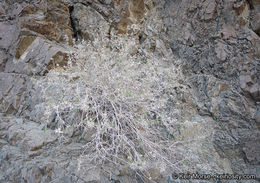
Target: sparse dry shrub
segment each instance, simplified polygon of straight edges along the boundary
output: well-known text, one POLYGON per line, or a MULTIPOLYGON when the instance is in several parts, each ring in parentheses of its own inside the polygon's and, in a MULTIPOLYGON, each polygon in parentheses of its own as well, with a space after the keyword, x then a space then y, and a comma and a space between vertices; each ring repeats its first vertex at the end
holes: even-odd
POLYGON ((114 35, 110 40, 106 39, 85 43, 78 44, 76 47, 77 52, 72 53, 70 65, 67 71, 53 70, 43 79, 36 82, 46 88, 43 95, 46 101, 45 106, 47 117, 55 109, 56 132, 61 134, 60 139, 64 140, 78 133, 83 140, 85 149, 80 160, 79 167, 86 162, 98 165, 105 164, 110 161, 116 165, 128 165, 133 169, 145 170, 152 164, 160 164, 163 170, 166 166, 174 169, 178 169, 172 161, 174 154, 173 150, 170 146, 171 135, 167 128, 168 113, 163 109, 168 99, 164 91, 173 87, 174 79, 180 73, 174 67, 170 67, 173 58, 171 54, 159 56, 161 47, 157 47, 154 54, 141 46, 140 47, 138 38, 125 35, 118 36, 114 35), (136 54, 131 55, 132 49, 137 49, 136 54))

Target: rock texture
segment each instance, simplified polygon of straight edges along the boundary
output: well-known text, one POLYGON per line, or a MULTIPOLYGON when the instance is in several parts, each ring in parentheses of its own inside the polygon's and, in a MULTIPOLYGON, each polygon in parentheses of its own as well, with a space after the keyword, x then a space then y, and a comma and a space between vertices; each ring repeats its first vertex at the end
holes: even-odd
MULTIPOLYGON (((90 169, 93 165, 82 166, 79 170, 79 160, 83 151, 84 142, 90 140, 95 131, 91 129, 83 134, 68 128, 64 136, 66 143, 61 144, 57 129, 57 109, 52 108, 49 116, 43 116, 49 96, 55 98, 66 91, 62 89, 63 83, 49 87, 42 81, 50 71, 64 72, 71 64, 71 54, 76 48, 72 46, 83 41, 92 43, 96 41, 111 40, 113 34, 130 36, 137 41, 131 50, 131 56, 140 55, 144 57, 155 56, 164 67, 180 68, 181 75, 171 74, 176 82, 156 97, 167 97, 167 102, 159 109, 152 110, 148 115, 153 121, 162 109, 170 118, 168 126, 160 129, 163 135, 172 139, 173 146, 176 150, 176 158, 187 155, 191 157, 190 162, 183 161, 178 164, 182 171, 186 170, 203 173, 211 169, 215 173, 256 174, 256 180, 248 180, 248 182, 260 182, 260 22, 260 0, 227 0, 223 1, 211 0, 99 0, 34 0, 30 1, 2 0, 0 4, 0 182, 119 182, 166 182, 172 181, 171 171, 160 172, 155 165, 143 174, 151 179, 141 179, 142 172, 135 171, 128 166, 116 167, 108 163, 107 166, 90 169), (174 57, 169 64, 163 60, 170 55, 174 57)), ((76 112, 72 115, 64 110, 63 115, 72 125, 74 120, 80 118, 80 112, 76 112)), ((76 82, 79 76, 65 76, 76 82)), ((161 85, 168 79, 161 79, 161 85)), ((157 77, 165 78, 163 73, 157 77)), ((143 75, 140 80, 147 76, 143 75)))
POLYGON ((1 102, 1 107, 4 111, 8 110, 11 114, 13 109, 17 112, 22 100, 20 100, 21 96, 26 98, 26 85, 31 76, 45 75, 49 69, 59 66, 62 67, 66 67, 68 59, 68 53, 73 49, 68 46, 73 44, 72 43, 73 32, 72 31, 70 20, 69 8, 60 1, 46 1, 27 3, 29 2, 16 2, 4 1, 0 4, 3 11, 1 18, 0 48, 1 56, 1 70, 3 77, 1 77, 1 102))
POLYGON ((215 148, 221 156, 227 157, 231 160, 233 169, 237 173, 242 172, 259 171, 259 162, 257 159, 259 152, 259 127, 254 119, 254 113, 259 110, 259 75, 260 71, 259 62, 259 38, 256 26, 254 23, 249 24, 250 19, 255 20, 251 15, 258 11, 259 1, 208 1, 204 2, 198 1, 180 1, 167 1, 165 4, 165 16, 164 21, 167 27, 167 36, 170 41, 173 53, 184 59, 183 71, 188 79, 188 83, 192 83, 198 107, 198 112, 202 115, 212 116, 218 125, 214 135, 214 139, 215 148))

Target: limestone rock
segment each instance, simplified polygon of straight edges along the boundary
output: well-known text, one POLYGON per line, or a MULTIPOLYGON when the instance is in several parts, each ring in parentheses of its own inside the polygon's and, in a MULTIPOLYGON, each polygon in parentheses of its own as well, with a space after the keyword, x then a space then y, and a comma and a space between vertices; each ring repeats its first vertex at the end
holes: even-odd
POLYGON ((225 61, 227 59, 228 55, 227 46, 224 44, 220 42, 218 42, 216 46, 215 50, 217 57, 218 58, 222 61, 225 61))
POLYGON ((249 91, 252 96, 256 101, 260 101, 260 85, 257 83, 254 84, 254 85, 250 87, 249 91))
POLYGON ((250 5, 254 8, 256 12, 259 12, 260 8, 260 1, 258 0, 249 0, 250 5))
POLYGON ((17 41, 18 35, 17 29, 19 29, 19 27, 15 24, 3 22, 0 21, 0 71, 3 71, 6 63, 11 55, 15 54, 15 50, 14 46, 16 41, 17 41))
POLYGON ((25 76, 12 74, 6 73, 0 73, 0 86, 1 84, 0 93, 0 99, 1 103, 0 104, 0 108, 1 112, 10 113, 8 114, 14 113, 21 112, 22 105, 25 95, 26 85, 26 81, 29 79, 25 76))
POLYGON ((35 5, 30 5, 26 6, 20 14, 20 20, 22 24, 21 27, 40 35, 45 37, 50 40, 54 40, 58 42, 65 43, 71 45, 72 41, 73 34, 70 21, 69 8, 60 0, 50 1, 52 0, 46 0, 39 4, 35 5))
POLYGON ((43 127, 34 123, 30 123, 26 122, 26 123, 19 124, 15 124, 9 128, 8 139, 11 145, 18 146, 22 146, 22 149, 27 152, 29 151, 33 151, 38 150, 49 143, 54 142, 57 138, 57 136, 45 127, 43 127))
POLYGON ((136 23, 134 24, 139 23, 144 14, 144 0, 130 0, 127 5, 124 16, 123 16, 117 24, 118 33, 121 34, 125 34, 127 31, 127 26, 131 26, 129 25, 136 23))
POLYGON ((254 117, 257 123, 260 123, 260 111, 258 111, 256 112, 254 117))
POLYGON ((260 151, 260 144, 259 146, 260 139, 256 139, 256 140, 249 141, 248 144, 247 142, 244 148, 244 151, 246 155, 246 158, 251 162, 255 164, 258 164, 260 161, 259 155, 260 151))
MULTIPOLYGON (((10 68, 13 63, 13 58, 19 59, 23 56, 22 63, 24 58, 28 53, 27 49, 35 43, 40 39, 46 41, 50 46, 50 47, 54 46, 55 48, 55 43, 50 43, 53 41, 64 44, 69 45, 73 45, 73 34, 71 25, 70 20, 69 8, 60 0, 50 1, 46 0, 38 3, 34 2, 32 4, 26 3, 15 3, 15 6, 9 6, 7 3, 4 7, 8 10, 6 16, 13 16, 12 20, 8 20, 9 23, 0 21, 1 28, 0 39, 0 50, 1 58, 0 67, 2 71, 9 72, 13 72, 25 74, 36 73, 29 68, 38 65, 38 59, 36 57, 35 59, 31 57, 33 63, 27 64, 20 63, 21 65, 17 64, 16 68, 10 68), (7 68, 5 66, 7 62, 9 62, 7 68), (6 33, 2 36, 1 33, 6 33)), ((51 57, 54 55, 47 55, 50 53, 44 53, 42 49, 37 51, 41 51, 42 56, 39 62, 43 60, 48 62, 45 57, 51 57)), ((48 63, 39 63, 40 65, 47 64, 48 66, 48 63)), ((38 71, 35 71, 43 73, 47 71, 38 71)), ((57 51, 62 51, 62 49, 57 51)))
POLYGON ((234 8, 238 15, 236 18, 237 23, 241 26, 248 26, 249 22, 249 13, 250 15, 249 4, 245 1, 236 1, 238 2, 234 2, 233 8, 234 8))
POLYGON ((24 74, 29 75, 44 75, 52 68, 54 68, 60 65, 62 67, 66 67, 68 59, 69 49, 56 44, 50 42, 39 37, 29 37, 31 36, 23 38, 17 50, 16 57, 12 60, 10 60, 6 63, 5 72, 14 73, 24 74))
POLYGON ((223 29, 220 31, 220 35, 223 36, 224 39, 232 39, 236 37, 237 35, 237 34, 233 26, 229 25, 225 25, 227 24, 223 25, 223 29))
POLYGON ((77 39, 82 40, 93 40, 97 38, 104 39, 107 35, 108 37, 109 29, 109 25, 107 21, 103 18, 103 16, 93 9, 89 7, 80 4, 76 4, 72 12, 72 17, 77 39))
POLYGON ((215 0, 208 0, 203 3, 202 14, 201 16, 202 20, 209 21, 213 19, 214 17, 214 16, 216 9, 216 4, 215 0))
POLYGON ((249 93, 256 101, 260 101, 260 87, 258 82, 254 82, 251 77, 250 75, 241 75, 240 78, 240 85, 241 87, 244 91, 249 93))
POLYGON ((159 181, 161 177, 160 171, 158 169, 154 168, 150 168, 146 171, 148 171, 148 177, 149 177, 154 181, 159 181))
POLYGON ((15 43, 17 34, 17 30, 15 29, 19 28, 14 24, 9 24, 4 22, 0 22, 0 49, 5 49, 3 50, 8 51, 12 45, 13 44, 15 43))
POLYGON ((23 149, 27 151, 33 151, 37 150, 41 148, 49 143, 54 142, 57 138, 55 134, 48 130, 45 130, 46 127, 43 127, 43 129, 38 128, 28 131, 23 139, 22 143, 23 145, 23 149))
MULTIPOLYGON (((180 1, 176 1, 167 1, 163 4, 164 16, 163 21, 167 28, 166 35, 174 55, 185 60, 183 66, 184 75, 190 78, 189 83, 193 83, 193 92, 196 97, 192 99, 198 107, 199 114, 204 115, 212 115, 217 125, 214 134, 214 144, 215 148, 220 155, 226 157, 232 161, 232 169, 236 172, 249 171, 257 167, 251 163, 235 163, 243 152, 243 148, 249 141, 250 136, 257 137, 257 130, 253 132, 249 129, 258 129, 252 118, 255 110, 259 108, 258 100, 259 92, 259 75, 259 60, 259 36, 250 29, 255 26, 254 30, 257 31, 257 19, 252 18, 259 12, 259 1, 234 1, 230 0, 221 2, 217 1, 180 1), (226 83, 220 91, 219 86, 215 86, 217 82, 226 83), (192 43, 186 40, 191 34, 195 38, 192 43), (240 41, 241 38, 246 38, 245 43, 240 41), (243 76, 243 72, 248 73, 243 76), (229 131, 232 127, 232 133, 229 131), (232 148, 232 146, 240 148, 232 148), (251 19, 251 26, 249 23, 251 19)), ((248 150, 249 159, 254 159, 253 153, 255 150, 248 150)))
POLYGON ((248 85, 252 85, 253 83, 253 81, 250 75, 241 75, 240 78, 240 84, 241 88, 246 89, 248 85))
POLYGON ((260 34, 260 13, 258 13, 254 15, 252 20, 251 23, 252 28, 259 36, 260 34))

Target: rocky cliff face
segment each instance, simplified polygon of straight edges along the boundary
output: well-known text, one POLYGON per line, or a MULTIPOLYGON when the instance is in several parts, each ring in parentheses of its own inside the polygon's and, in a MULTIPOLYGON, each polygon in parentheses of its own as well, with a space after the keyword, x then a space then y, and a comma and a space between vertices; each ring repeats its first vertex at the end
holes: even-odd
MULTIPOLYGON (((260 0, 229 0, 225 1, 207 0, 82 0, 35 0, 29 1, 5 0, 0 2, 0 165, 0 182, 168 182, 186 182, 182 180, 175 180, 172 173, 205 173, 254 174, 256 179, 242 182, 258 182, 260 178, 260 108, 259 104, 260 100, 260 0)), ((194 182, 225 182, 222 180, 190 180, 194 182)))
POLYGON ((192 85, 194 96, 197 102, 197 108, 200 115, 211 116, 216 122, 218 126, 215 130, 214 135, 214 145, 216 150, 220 156, 228 157, 231 161, 232 167, 235 172, 248 172, 253 170, 259 162, 257 152, 259 152, 259 126, 257 117, 259 109, 259 36, 256 27, 259 25, 253 17, 257 16, 259 5, 259 1, 207 1, 203 2, 197 1, 170 1, 165 3, 165 16, 164 21, 167 28, 166 34, 170 42, 173 53, 184 59, 183 69, 187 82, 192 85), (249 148, 250 144, 255 144, 253 148, 249 148))

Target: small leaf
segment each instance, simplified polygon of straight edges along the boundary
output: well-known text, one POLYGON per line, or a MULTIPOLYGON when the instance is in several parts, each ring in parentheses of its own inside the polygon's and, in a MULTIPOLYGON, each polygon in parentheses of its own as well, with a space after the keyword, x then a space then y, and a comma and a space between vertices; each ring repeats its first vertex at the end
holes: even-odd
POLYGON ((154 123, 157 124, 158 124, 158 120, 154 120, 154 123))
POLYGON ((42 131, 46 132, 46 127, 45 125, 42 129, 42 131))
POLYGON ((128 161, 131 163, 135 162, 131 159, 128 161))
POLYGON ((112 100, 114 99, 114 96, 112 95, 111 94, 109 98, 112 100))
POLYGON ((133 95, 128 91, 126 94, 127 97, 131 97, 133 95))

